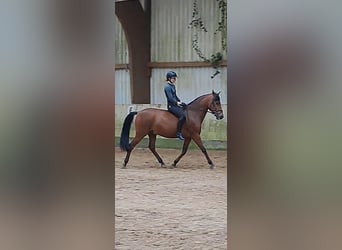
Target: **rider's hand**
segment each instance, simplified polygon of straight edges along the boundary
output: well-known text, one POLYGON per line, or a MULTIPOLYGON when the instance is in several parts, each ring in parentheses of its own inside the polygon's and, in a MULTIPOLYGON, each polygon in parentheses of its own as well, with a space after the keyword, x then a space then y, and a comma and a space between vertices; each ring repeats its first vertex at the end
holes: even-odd
POLYGON ((180 107, 184 109, 187 105, 186 103, 182 102, 177 102, 177 105, 180 107))

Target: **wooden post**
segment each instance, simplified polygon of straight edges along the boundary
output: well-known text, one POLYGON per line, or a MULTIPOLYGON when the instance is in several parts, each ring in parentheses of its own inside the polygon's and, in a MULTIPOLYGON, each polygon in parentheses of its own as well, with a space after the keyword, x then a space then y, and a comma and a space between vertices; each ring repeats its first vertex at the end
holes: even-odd
POLYGON ((150 0, 145 1, 144 9, 139 0, 130 0, 128 1, 119 1, 115 2, 115 13, 120 21, 124 30, 128 44, 129 54, 129 59, 130 81, 131 87, 132 103, 137 104, 150 104, 150 78, 148 64, 150 61, 150 23, 151 15, 150 0))

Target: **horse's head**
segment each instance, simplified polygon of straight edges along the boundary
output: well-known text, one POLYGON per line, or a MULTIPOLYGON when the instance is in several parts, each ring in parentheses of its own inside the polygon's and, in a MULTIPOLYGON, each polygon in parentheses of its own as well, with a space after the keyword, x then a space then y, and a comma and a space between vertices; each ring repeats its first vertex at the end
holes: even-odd
POLYGON ((213 90, 212 92, 212 97, 211 101, 209 105, 209 111, 213 114, 214 114, 217 120, 220 120, 224 118, 223 111, 221 105, 219 94, 221 92, 215 93, 213 90))

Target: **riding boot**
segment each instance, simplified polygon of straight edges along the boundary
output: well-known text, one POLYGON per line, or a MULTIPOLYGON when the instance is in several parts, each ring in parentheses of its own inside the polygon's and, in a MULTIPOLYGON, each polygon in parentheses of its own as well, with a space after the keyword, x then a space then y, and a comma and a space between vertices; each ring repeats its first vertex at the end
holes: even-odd
POLYGON ((179 130, 176 135, 178 139, 183 140, 184 140, 184 138, 179 130))
POLYGON ((179 140, 184 140, 184 137, 183 137, 181 132, 182 126, 184 122, 183 120, 179 120, 177 126, 177 132, 176 134, 177 138, 181 139, 179 140))

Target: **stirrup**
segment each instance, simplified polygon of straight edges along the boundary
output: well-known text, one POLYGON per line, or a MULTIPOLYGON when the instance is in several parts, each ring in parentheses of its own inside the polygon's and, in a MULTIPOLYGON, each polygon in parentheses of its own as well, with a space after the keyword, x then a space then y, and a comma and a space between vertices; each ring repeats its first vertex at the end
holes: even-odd
POLYGON ((181 133, 182 132, 177 132, 176 136, 177 136, 178 139, 183 140, 184 140, 184 138, 181 133))

